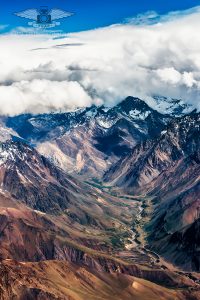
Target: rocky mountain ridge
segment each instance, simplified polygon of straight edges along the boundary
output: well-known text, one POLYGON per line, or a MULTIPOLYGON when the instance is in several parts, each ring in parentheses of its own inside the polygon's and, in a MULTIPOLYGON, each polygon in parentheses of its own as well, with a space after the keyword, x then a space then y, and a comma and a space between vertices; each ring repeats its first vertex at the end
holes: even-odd
POLYGON ((200 148, 200 114, 194 112, 190 114, 171 121, 163 132, 155 139, 146 141, 139 144, 133 149, 130 155, 116 163, 105 175, 105 180, 111 184, 131 193, 147 195, 154 198, 153 203, 153 213, 149 225, 147 226, 149 234, 149 242, 152 248, 161 253, 168 259, 178 265, 184 266, 186 269, 199 271, 199 257, 198 242, 197 238, 198 234, 199 206, 200 162, 199 158, 200 148), (193 231, 193 237, 186 234, 193 231), (193 228, 196 228, 196 233, 193 228))
POLYGON ((96 300, 95 288, 100 286, 99 299, 113 299, 109 288, 110 284, 118 300, 130 299, 147 300, 156 298, 165 299, 198 300, 200 295, 199 278, 200 262, 199 255, 199 241, 200 141, 200 114, 188 107, 178 100, 154 97, 159 106, 157 111, 138 98, 129 97, 113 108, 92 107, 68 113, 50 114, 34 116, 1 117, 0 138, 0 255, 1 260, 0 271, 6 273, 0 282, 0 298, 7 299, 12 296, 18 299, 49 299, 96 300), (30 268, 35 272, 30 277, 30 268), (164 107, 165 113, 158 111, 164 107))
MULTIPOLYGON (((168 113, 161 113, 153 109, 140 99, 132 97, 128 97, 123 101, 113 108, 99 107, 94 106, 84 109, 79 109, 73 112, 63 113, 45 114, 36 116, 28 115, 23 115, 15 117, 3 118, 5 126, 15 132, 20 138, 24 139, 38 149, 38 151, 49 159, 55 164, 69 172, 78 173, 82 175, 88 175, 100 178, 107 169, 121 158, 127 156, 135 145, 144 140, 153 138, 161 132, 169 121, 176 114, 182 115, 191 108, 186 106, 180 100, 168 99, 168 109, 164 110, 168 113)), ((166 98, 155 98, 159 108, 166 102, 166 98)))

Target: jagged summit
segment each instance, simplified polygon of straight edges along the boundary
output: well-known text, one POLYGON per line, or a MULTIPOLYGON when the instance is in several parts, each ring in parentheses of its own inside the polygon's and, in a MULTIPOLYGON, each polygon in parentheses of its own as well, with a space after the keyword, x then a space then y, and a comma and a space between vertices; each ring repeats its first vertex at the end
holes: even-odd
MULTIPOLYGON (((67 171, 77 172, 81 174, 89 174, 93 176, 101 176, 108 169, 110 165, 116 162, 122 157, 128 155, 133 147, 140 142, 158 136, 164 129, 167 123, 173 118, 175 113, 169 114, 169 111, 165 114, 159 112, 155 109, 151 108, 146 102, 138 98, 132 97, 128 97, 120 103, 112 108, 101 106, 93 106, 86 108, 78 109, 72 112, 45 114, 33 116, 29 114, 4 119, 4 126, 15 133, 21 138, 26 140, 37 148, 40 153, 48 158, 60 167, 67 171)), ((178 112, 177 108, 181 102, 173 100, 170 104, 170 110, 178 112)), ((156 100, 160 105, 167 100, 164 97, 156 100)), ((180 107, 180 116, 183 112, 180 107)))
POLYGON ((168 97, 154 96, 153 98, 156 102, 156 110, 164 114, 168 114, 172 115, 176 117, 186 114, 191 113, 194 109, 194 108, 191 104, 187 104, 183 101, 180 99, 176 99, 168 97))
POLYGON ((0 250, 2 277, 1 290, 5 299, 18 295, 23 299, 39 296, 51 299, 63 296, 63 287, 67 284, 66 297, 85 300, 85 294, 89 293, 93 298, 99 287, 103 299, 113 299, 113 291, 118 295, 124 299, 132 297, 143 299, 144 291, 148 300, 160 294, 168 298, 189 300, 191 295, 195 300, 199 300, 199 277, 197 273, 180 272, 180 268, 191 272, 200 270, 199 249, 199 220, 200 128, 200 114, 195 111, 185 114, 185 110, 176 110, 181 102, 175 100, 175 111, 167 109, 166 113, 160 112, 138 98, 129 97, 113 108, 91 106, 73 112, 36 115, 23 115, 10 118, 2 117, 0 129, 0 250), (74 283, 78 293, 74 295, 74 283))

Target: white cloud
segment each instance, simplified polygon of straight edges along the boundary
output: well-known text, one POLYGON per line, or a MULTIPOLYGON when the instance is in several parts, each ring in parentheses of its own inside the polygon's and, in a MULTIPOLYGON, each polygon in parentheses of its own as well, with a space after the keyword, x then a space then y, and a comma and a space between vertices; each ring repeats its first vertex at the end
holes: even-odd
POLYGON ((4 114, 9 115, 13 115, 31 112, 38 113, 44 113, 47 111, 55 111, 66 110, 78 107, 86 106, 90 106, 92 104, 92 100, 88 94, 83 89, 78 82, 62 81, 61 82, 55 81, 51 81, 43 79, 41 80, 35 79, 31 81, 22 81, 14 83, 8 86, 0 86, 0 107, 3 107, 4 114))
POLYGON ((104 103, 108 105, 113 105, 129 95, 138 96, 153 104, 150 98, 154 95, 160 95, 177 98, 182 98, 185 102, 189 102, 199 109, 200 75, 200 9, 197 8, 184 13, 180 12, 172 13, 159 19, 156 14, 149 14, 149 19, 158 18, 158 22, 154 24, 144 24, 140 25, 128 24, 114 25, 106 28, 71 34, 61 38, 48 35, 4 35, 0 37, 0 113, 13 115, 25 112, 46 112, 54 110, 64 110, 78 106, 87 106, 93 103, 104 103))
POLYGON ((178 84, 181 80, 182 76, 181 75, 178 71, 171 67, 171 68, 158 69, 157 71, 156 71, 158 75, 162 81, 168 83, 172 85, 174 85, 178 84))

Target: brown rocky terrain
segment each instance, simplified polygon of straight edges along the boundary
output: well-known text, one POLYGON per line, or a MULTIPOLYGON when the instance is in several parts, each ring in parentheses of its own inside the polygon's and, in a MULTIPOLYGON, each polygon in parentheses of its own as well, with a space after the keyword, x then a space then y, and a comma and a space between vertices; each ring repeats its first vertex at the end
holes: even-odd
POLYGON ((172 300, 199 299, 198 294, 194 287, 193 292, 178 289, 173 290, 150 282, 146 280, 119 273, 114 273, 96 272, 86 268, 65 262, 53 261, 49 261, 37 263, 22 263, 10 260, 1 262, 0 267, 1 278, 0 281, 0 299, 5 300, 16 299, 25 300, 29 299, 48 300, 60 299, 67 300, 83 300, 87 299, 94 300, 98 299, 103 300, 112 300, 113 298, 117 300, 131 299, 142 300, 152 300, 156 299, 165 300, 172 300))
POLYGON ((102 249, 100 242, 97 248, 93 249, 84 245, 84 240, 77 236, 77 231, 71 226, 71 230, 67 227, 67 223, 62 216, 54 216, 31 209, 27 207, 22 203, 8 197, 8 194, 2 193, 0 199, 0 216, 1 220, 0 235, 0 242, 1 246, 0 251, 1 262, 0 267, 1 276, 0 285, 0 299, 95 299, 112 299, 114 293, 116 299, 154 299, 155 295, 159 296, 162 299, 198 299, 198 292, 200 288, 196 282, 199 277, 194 274, 192 280, 186 275, 173 271, 161 269, 159 265, 150 268, 147 264, 135 264, 130 260, 125 260, 119 257, 118 253, 109 252, 107 248, 102 249), (188 294, 188 289, 192 290, 188 294), (98 289, 98 296, 96 293, 98 289))
POLYGON ((141 143, 134 147, 131 154, 118 162, 113 166, 110 169, 105 175, 105 180, 108 181, 114 185, 128 189, 130 186, 130 191, 139 191, 141 186, 144 191, 144 187, 158 177, 163 172, 175 164, 182 158, 190 156, 198 160, 200 120, 200 115, 194 113, 171 122, 161 134, 159 137, 154 140, 146 140, 145 142, 141 143))
POLYGON ((108 109, 94 107, 72 113, 35 116, 24 115, 14 118, 2 118, 2 130, 0 130, 0 201, 0 299, 59 299, 82 300, 90 299, 149 300, 159 299, 196 300, 200 299, 199 219, 200 163, 199 147, 200 115, 195 112, 176 118, 175 114, 163 115, 153 110, 141 100, 134 98, 128 98, 116 107, 108 109), (104 183, 100 181, 105 171, 104 183))
POLYGON ((66 171, 97 178, 101 178, 105 171, 114 163, 118 161, 121 157, 125 157, 137 143, 147 138, 154 137, 161 132, 168 121, 171 117, 168 115, 162 114, 152 109, 143 101, 137 98, 129 97, 113 108, 97 107, 93 106, 85 109, 81 109, 71 113, 55 114, 33 116, 31 115, 23 115, 12 118, 8 118, 5 122, 8 127, 13 129, 20 137, 36 145, 37 150, 43 155, 47 157, 55 164, 62 168, 66 171))
POLYGON ((200 181, 199 155, 200 143, 200 115, 194 112, 193 114, 177 119, 170 123, 166 129, 156 140, 150 140, 136 146, 133 150, 130 156, 122 160, 110 169, 110 171, 105 175, 105 179, 110 181, 114 185, 133 193, 144 194, 153 197, 151 221, 147 227, 149 235, 149 241, 151 248, 162 254, 166 258, 176 264, 188 270, 195 270, 199 271, 199 244, 198 240, 199 234, 198 224, 199 216, 200 191, 199 187, 200 181))

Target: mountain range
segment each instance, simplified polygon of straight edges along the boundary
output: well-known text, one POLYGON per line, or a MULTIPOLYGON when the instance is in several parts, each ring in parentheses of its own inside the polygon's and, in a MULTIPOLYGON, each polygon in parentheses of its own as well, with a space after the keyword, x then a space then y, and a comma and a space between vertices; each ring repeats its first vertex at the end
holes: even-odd
POLYGON ((61 112, 38 115, 25 114, 13 117, 0 116, 0 254, 1 262, 0 299, 68 299, 72 300, 99 299, 134 299, 139 300, 170 299, 191 300, 200 299, 200 154, 200 113, 180 100, 154 96, 154 100, 157 105, 153 108, 141 99, 129 97, 114 107, 93 106, 76 110, 72 112, 61 112))

